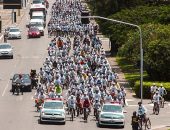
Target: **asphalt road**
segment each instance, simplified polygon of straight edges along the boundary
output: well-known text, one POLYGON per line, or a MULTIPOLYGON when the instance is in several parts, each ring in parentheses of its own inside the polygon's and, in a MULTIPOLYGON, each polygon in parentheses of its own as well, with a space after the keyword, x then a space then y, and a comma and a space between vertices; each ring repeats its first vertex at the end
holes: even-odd
MULTIPOLYGON (((97 127, 95 119, 91 116, 86 124, 81 117, 76 118, 72 123, 68 115, 66 125, 54 124, 38 124, 39 115, 34 106, 34 102, 33 97, 35 90, 31 93, 24 93, 24 95, 15 96, 10 93, 11 83, 10 79, 14 73, 29 73, 31 69, 35 69, 39 70, 47 54, 47 46, 50 40, 47 35, 47 29, 44 36, 39 39, 27 39, 27 30, 25 25, 28 21, 29 16, 26 14, 20 24, 20 27, 22 31, 22 40, 8 40, 14 47, 14 60, 8 59, 0 59, 0 116, 0 130, 54 130, 59 129, 66 130, 70 129, 71 130, 82 130, 113 129, 121 129, 119 128, 113 128, 109 127, 99 128, 97 127)), ((151 120, 153 129, 155 128, 162 127, 166 125, 170 125, 170 108, 169 104, 166 104, 165 108, 161 110, 161 112, 159 116, 149 114, 152 113, 152 105, 148 104, 149 100, 145 100, 144 103, 148 109, 149 116, 151 120)), ((136 105, 138 100, 134 98, 127 101, 129 105, 125 108, 126 124, 124 130, 131 130, 131 116, 133 111, 138 109, 136 105)), ((54 2, 54 0, 50 0, 50 4, 54 2)), ((48 15, 47 20, 48 22, 49 17, 48 15)))

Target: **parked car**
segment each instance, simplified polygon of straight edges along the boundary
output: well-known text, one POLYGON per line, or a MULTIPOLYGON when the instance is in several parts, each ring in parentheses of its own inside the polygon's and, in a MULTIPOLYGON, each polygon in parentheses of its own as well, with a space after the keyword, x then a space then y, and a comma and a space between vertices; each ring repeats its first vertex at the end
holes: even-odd
POLYGON ((40 123, 47 122, 59 122, 65 124, 66 120, 66 114, 63 101, 57 100, 48 99, 46 100, 45 100, 43 105, 42 106, 40 113, 40 123))
POLYGON ((100 126, 103 125, 115 126, 119 126, 123 128, 124 128, 125 122, 125 118, 124 113, 122 107, 122 105, 121 104, 117 104, 107 103, 109 104, 104 104, 102 107, 101 111, 99 115, 98 125, 100 126))
POLYGON ((13 59, 13 49, 10 43, 0 43, 0 57, 11 57, 9 58, 13 59))
POLYGON ((40 30, 36 27, 31 27, 30 29, 29 27, 28 34, 28 38, 32 38, 36 37, 40 38, 41 36, 40 30))
POLYGON ((21 32, 19 28, 17 27, 11 27, 7 29, 7 33, 8 39, 12 39, 17 38, 21 39, 21 32))
MULTIPOLYGON (((23 83, 21 85, 23 86, 23 90, 26 91, 27 91, 31 92, 32 90, 32 86, 30 85, 32 85, 30 76, 28 75, 30 74, 21 74, 22 75, 22 79, 23 83)), ((12 83, 12 88, 14 88, 16 84, 15 82, 17 78, 18 78, 20 74, 15 74, 14 75, 12 79, 11 77, 12 83)))

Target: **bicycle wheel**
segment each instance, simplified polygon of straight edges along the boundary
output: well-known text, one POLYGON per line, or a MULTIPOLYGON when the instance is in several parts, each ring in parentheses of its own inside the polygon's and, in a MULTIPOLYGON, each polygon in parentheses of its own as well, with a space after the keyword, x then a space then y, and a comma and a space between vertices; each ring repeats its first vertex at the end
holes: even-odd
POLYGON ((73 121, 74 117, 74 111, 75 110, 71 109, 71 121, 73 121))
POLYGON ((151 122, 149 118, 147 118, 145 124, 145 129, 151 129, 151 122))
POLYGON ((163 109, 164 107, 164 103, 165 101, 163 97, 162 100, 162 105, 161 103, 162 107, 163 109))

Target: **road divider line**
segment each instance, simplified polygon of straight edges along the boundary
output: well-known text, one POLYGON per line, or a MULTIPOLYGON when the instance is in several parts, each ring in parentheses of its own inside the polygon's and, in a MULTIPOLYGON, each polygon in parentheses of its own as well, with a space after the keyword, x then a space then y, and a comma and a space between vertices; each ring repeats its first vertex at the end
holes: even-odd
MULTIPOLYGON (((10 78, 9 80, 9 81, 8 81, 6 86, 2 94, 2 98, 5 94, 7 88, 8 88, 10 81, 10 78)), ((16 70, 17 64, 18 63, 16 63, 12 72, 10 75, 10 77, 11 79, 12 74, 13 75, 15 68, 16 70)))

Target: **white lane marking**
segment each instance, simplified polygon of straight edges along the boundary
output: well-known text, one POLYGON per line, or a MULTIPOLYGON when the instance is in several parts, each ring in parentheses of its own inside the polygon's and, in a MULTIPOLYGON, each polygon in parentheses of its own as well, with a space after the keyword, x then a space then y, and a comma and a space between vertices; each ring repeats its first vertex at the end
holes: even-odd
POLYGON ((4 96, 7 88, 8 88, 10 82, 9 80, 2 94, 2 96, 4 96))
POLYGON ((129 106, 128 102, 129 101, 125 100, 125 105, 128 106, 129 106))
POLYGON ((166 127, 168 125, 158 125, 160 126, 155 126, 150 129, 153 130, 166 127))
POLYGON ((0 41, 3 37, 3 36, 2 34, 0 37, 0 41))
MULTIPOLYGON (((11 80, 9 80, 2 94, 2 98, 4 96, 7 88, 8 88, 10 81, 11 80)), ((11 77, 14 73, 14 71, 16 68, 17 67, 17 63, 16 63, 12 72, 10 75, 10 79, 11 77)))

